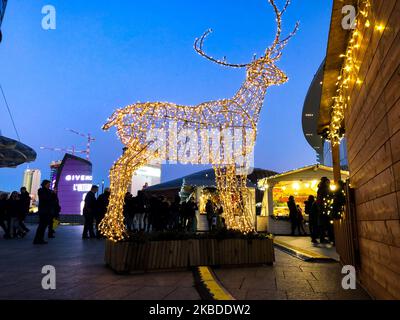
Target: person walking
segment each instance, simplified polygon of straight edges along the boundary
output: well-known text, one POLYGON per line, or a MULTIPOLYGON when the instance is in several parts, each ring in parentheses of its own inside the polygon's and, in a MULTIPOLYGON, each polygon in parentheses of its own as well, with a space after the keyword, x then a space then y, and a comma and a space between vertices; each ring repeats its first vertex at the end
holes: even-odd
POLYGON ((124 223, 128 231, 133 231, 133 223, 135 200, 131 193, 130 192, 126 192, 124 199, 123 213, 124 219, 124 223))
POLYGON ((7 209, 6 209, 10 217, 10 233, 14 239, 19 237, 23 238, 25 235, 25 233, 21 227, 20 222, 21 221, 22 209, 18 191, 13 191, 10 196, 7 202, 7 209))
POLYGON ((97 203, 96 194, 98 191, 98 187, 97 185, 93 185, 90 190, 87 194, 84 201, 85 202, 83 210, 84 222, 84 226, 83 230, 82 239, 95 238, 95 234, 93 228, 94 216, 96 212, 97 207, 96 205, 97 203))
POLYGON ((161 196, 159 202, 160 200, 160 209, 159 214, 158 216, 160 225, 159 227, 159 231, 164 231, 168 228, 167 227, 169 221, 170 213, 170 204, 166 198, 167 197, 161 196))
POLYGON ((31 229, 27 228, 24 222, 26 218, 29 213, 30 206, 31 202, 31 198, 28 192, 27 191, 26 187, 21 187, 20 190, 20 195, 21 209, 20 222, 19 220, 20 226, 24 232, 29 232, 30 230, 31 229))
POLYGON ((99 196, 97 200, 97 208, 95 217, 96 235, 98 239, 102 238, 101 231, 100 233, 99 226, 100 222, 102 221, 107 211, 108 206, 109 204, 110 192, 110 188, 105 188, 103 193, 99 195, 99 196))
POLYGON ((215 211, 213 201, 212 203, 211 199, 208 199, 206 205, 205 210, 206 208, 206 213, 209 229, 210 230, 212 229, 213 223, 213 219, 215 215, 215 211))
POLYGON ((48 244, 44 240, 44 236, 47 226, 48 228, 50 218, 52 213, 52 192, 50 189, 50 180, 43 180, 41 187, 38 191, 39 204, 38 208, 39 216, 39 224, 37 228, 35 237, 33 243, 36 244, 48 244))
POLYGON ((298 225, 298 214, 297 207, 295 201, 294 196, 290 196, 288 201, 287 204, 287 205, 289 209, 289 218, 291 225, 291 235, 293 236, 295 235, 295 231, 298 225))
POLYGON ((309 226, 310 232, 311 242, 315 244, 319 242, 317 241, 318 235, 318 207, 315 201, 315 197, 311 194, 306 202, 305 200, 305 213, 308 215, 309 219, 309 226))
POLYGON ((304 219, 303 212, 300 206, 301 205, 296 205, 298 216, 298 232, 300 236, 302 234, 305 235, 307 234, 304 228, 304 219))
POLYGON ((189 217, 188 226, 188 230, 193 233, 196 232, 197 228, 197 221, 196 214, 196 210, 198 210, 198 207, 196 203, 193 198, 191 198, 188 203, 188 219, 189 217))
POLYGON ((172 230, 176 230, 179 229, 179 219, 181 206, 180 203, 181 199, 180 199, 179 195, 176 195, 174 201, 171 205, 170 212, 171 216, 170 217, 170 222, 169 222, 171 231, 172 230))
POLYGON ((3 229, 4 233, 3 238, 6 239, 10 239, 10 220, 9 216, 7 212, 7 199, 8 195, 7 193, 4 193, 0 194, 0 227, 3 229))
POLYGON ((55 188, 51 193, 51 199, 52 203, 51 214, 49 218, 48 234, 48 238, 55 238, 54 222, 59 218, 61 210, 57 193, 57 189, 55 188))
POLYGON ((135 209, 134 218, 135 228, 137 231, 141 231, 145 230, 145 209, 146 211, 145 205, 146 201, 144 192, 142 191, 138 191, 136 198, 135 209))

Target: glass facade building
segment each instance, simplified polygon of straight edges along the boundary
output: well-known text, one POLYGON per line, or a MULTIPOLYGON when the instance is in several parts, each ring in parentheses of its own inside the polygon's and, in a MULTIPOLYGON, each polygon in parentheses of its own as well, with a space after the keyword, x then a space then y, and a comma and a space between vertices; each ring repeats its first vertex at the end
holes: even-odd
POLYGON ((0 41, 1 43, 2 37, 1 27, 4 16, 5 11, 7 3, 7 0, 0 0, 0 41))
POLYGON ((0 0, 0 28, 3 20, 3 19, 5 11, 6 6, 7 4, 7 0, 0 0))
MULTIPOLYGON (((347 148, 347 141, 345 137, 341 142, 340 145, 340 165, 342 170, 344 170, 348 171, 348 167, 347 148)), ((333 166, 332 159, 332 153, 331 144, 330 142, 325 140, 323 146, 323 163, 320 163, 326 166, 332 167, 333 166)))

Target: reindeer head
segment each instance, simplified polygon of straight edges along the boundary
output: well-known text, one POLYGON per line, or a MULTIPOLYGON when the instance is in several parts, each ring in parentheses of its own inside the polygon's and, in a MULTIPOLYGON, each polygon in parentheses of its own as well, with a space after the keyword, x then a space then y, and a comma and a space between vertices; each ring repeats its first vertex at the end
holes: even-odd
POLYGON ((283 49, 298 30, 299 26, 299 22, 297 22, 293 31, 285 38, 281 40, 282 16, 290 4, 290 0, 287 0, 283 9, 279 10, 275 3, 275 0, 268 0, 272 7, 273 7, 276 18, 277 28, 275 38, 271 46, 266 49, 265 54, 261 57, 252 61, 253 62, 242 64, 236 64, 228 63, 225 58, 220 60, 206 54, 203 49, 204 40, 212 31, 211 29, 207 30, 201 37, 195 40, 194 48, 200 55, 213 62, 225 66, 235 68, 247 68, 247 79, 259 85, 273 85, 286 83, 288 79, 285 73, 276 66, 276 63, 281 57, 283 49))

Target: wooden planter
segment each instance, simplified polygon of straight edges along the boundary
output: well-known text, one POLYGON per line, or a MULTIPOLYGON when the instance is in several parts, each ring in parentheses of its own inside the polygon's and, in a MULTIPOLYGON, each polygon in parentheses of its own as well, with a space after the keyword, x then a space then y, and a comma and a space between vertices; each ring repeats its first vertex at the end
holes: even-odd
POLYGON ((258 239, 254 240, 232 239, 223 240, 207 239, 199 240, 154 241, 143 243, 106 241, 105 256, 105 263, 117 272, 148 271, 155 270, 185 268, 197 266, 238 265, 248 265, 271 264, 275 261, 273 243, 273 239, 258 239))

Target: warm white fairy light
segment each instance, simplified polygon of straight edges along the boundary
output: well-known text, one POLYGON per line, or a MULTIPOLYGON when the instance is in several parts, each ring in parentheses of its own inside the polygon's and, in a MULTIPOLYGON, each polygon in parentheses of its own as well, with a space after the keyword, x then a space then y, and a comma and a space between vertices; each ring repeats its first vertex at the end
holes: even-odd
MULTIPOLYGON (((168 143, 167 138, 157 137, 157 144, 164 146, 168 145, 168 159, 162 157, 163 152, 151 147, 156 141, 148 141, 148 132, 155 129, 166 130, 173 124, 177 127, 178 132, 188 129, 197 132, 199 137, 203 137, 201 132, 205 130, 233 131, 238 129, 250 131, 242 148, 234 151, 230 161, 226 162, 227 145, 219 146, 219 156, 214 156, 210 152, 209 161, 214 167, 219 198, 223 207, 223 215, 228 228, 249 232, 254 230, 247 188, 247 175, 237 171, 236 167, 237 163, 235 159, 248 156, 253 150, 257 134, 257 126, 259 115, 268 87, 285 83, 288 79, 284 72, 277 68, 276 63, 281 57, 283 49, 291 38, 298 30, 298 22, 293 31, 286 38, 281 39, 281 19, 291 0, 287 0, 283 10, 278 9, 274 0, 269 0, 276 16, 277 29, 274 41, 262 57, 247 64, 231 64, 223 60, 216 59, 206 54, 203 50, 204 39, 212 32, 209 30, 195 41, 195 50, 202 56, 213 62, 224 66, 238 68, 247 68, 247 75, 245 81, 233 98, 201 103, 196 106, 188 106, 165 102, 157 102, 137 103, 118 110, 111 116, 102 128, 106 130, 113 126, 117 127, 118 136, 127 148, 125 152, 110 170, 111 190, 110 201, 106 215, 100 225, 101 232, 108 238, 114 241, 118 241, 124 238, 125 230, 123 213, 124 197, 134 171, 154 159, 174 160, 179 158, 177 154, 178 144, 168 143)), ((212 151, 213 146, 206 140, 202 138, 201 143, 206 143, 207 151, 212 151)))
POLYGON ((340 74, 338 78, 336 96, 335 94, 331 115, 331 120, 328 133, 328 138, 334 146, 335 145, 339 144, 343 136, 342 125, 345 115, 345 110, 347 109, 350 102, 349 89, 351 84, 354 83, 358 85, 362 85, 362 82, 358 77, 359 70, 358 51, 362 49, 364 37, 363 33, 364 27, 369 28, 371 24, 369 19, 371 14, 371 5, 370 0, 359 0, 358 9, 359 9, 355 24, 355 28, 352 32, 350 38, 345 54, 339 56, 345 59, 340 74))

